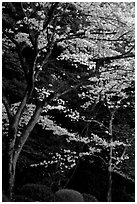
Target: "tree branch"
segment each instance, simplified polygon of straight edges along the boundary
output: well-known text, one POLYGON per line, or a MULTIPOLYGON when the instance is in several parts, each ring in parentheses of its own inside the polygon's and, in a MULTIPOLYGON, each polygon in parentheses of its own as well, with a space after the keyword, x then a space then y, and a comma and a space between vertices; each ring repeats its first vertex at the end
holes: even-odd
POLYGON ((19 44, 9 33, 4 30, 3 31, 3 32, 15 45, 17 49, 17 51, 21 64, 22 68, 24 72, 26 81, 28 82, 27 73, 27 67, 24 62, 21 52, 21 49, 19 44))
POLYGON ((13 117, 13 114, 12 114, 8 100, 4 94, 3 93, 2 100, 2 101, 4 105, 8 116, 9 122, 10 122, 13 117))
POLYGON ((18 43, 10 34, 3 29, 4 30, 2 30, 5 35, 18 47, 19 44, 18 43))
MULTIPOLYGON (((121 21, 117 19, 111 18, 107 16, 103 17, 105 16, 98 16, 98 18, 102 19, 107 21, 108 20, 116 22, 121 24, 125 26, 127 24, 125 23, 124 23, 121 21)), ((88 17, 95 17, 91 14, 85 13, 82 14, 88 17)))
POLYGON ((15 30, 11 24, 5 19, 4 20, 4 16, 2 19, 2 27, 5 28, 10 28, 14 33, 15 31, 15 30))
MULTIPOLYGON (((87 38, 86 33, 85 35, 86 31, 82 32, 79 32, 75 34, 71 34, 66 36, 66 37, 61 38, 57 40, 56 39, 56 43, 60 42, 64 40, 69 40, 80 37, 83 38, 85 38, 83 37, 87 38)), ((89 34, 91 35, 104 35, 104 34, 108 35, 112 34, 116 34, 116 32, 109 32, 105 33, 97 31, 97 32, 94 31, 89 34)), ((103 39, 98 39, 101 40, 103 39)), ((95 40, 94 38, 93 40, 95 40)), ((97 38, 96 40, 98 40, 97 38)))
POLYGON ((27 102, 30 98, 34 89, 34 85, 35 79, 34 75, 35 71, 36 63, 38 55, 37 55, 34 62, 32 73, 31 79, 28 80, 32 80, 28 82, 28 86, 27 87, 26 92, 20 105, 18 108, 17 112, 15 116, 15 121, 16 127, 18 127, 19 121, 22 113, 27 103, 27 102))
POLYGON ((21 136, 20 137, 17 143, 16 142, 15 154, 18 154, 19 155, 26 141, 30 134, 37 122, 42 111, 44 106, 46 106, 46 105, 51 103, 52 100, 53 102, 53 100, 58 98, 68 93, 73 90, 78 88, 81 84, 79 84, 61 93, 54 93, 52 94, 47 98, 37 105, 36 109, 33 115, 27 125, 24 129, 21 136))
POLYGON ((20 62, 24 73, 27 84, 29 83, 28 72, 28 68, 24 62, 24 61, 21 51, 20 44, 18 47, 17 45, 17 50, 20 62))
POLYGON ((28 91, 29 91, 28 95, 28 99, 26 100, 29 100, 31 96, 34 89, 35 79, 36 81, 36 75, 35 74, 37 62, 38 56, 40 54, 37 54, 35 58, 31 73, 29 75, 31 74, 28 85, 28 91))
MULTIPOLYGON (((79 88, 82 84, 83 83, 80 83, 76 85, 71 87, 71 88, 68 89, 60 93, 53 93, 52 100, 59 98, 67 94, 73 90, 75 90, 79 88)), ((50 95, 49 98, 50 100, 50 95)))
POLYGON ((53 3, 53 4, 50 9, 48 13, 48 18, 46 22, 45 22, 43 26, 43 30, 45 30, 51 21, 54 14, 54 12, 59 3, 60 2, 57 2, 53 3))
POLYGON ((109 57, 105 57, 96 59, 92 59, 93 62, 96 62, 96 74, 99 74, 99 70, 100 66, 104 66, 104 64, 113 61, 111 60, 121 59, 130 58, 134 58, 135 56, 135 54, 131 53, 130 53, 134 46, 130 49, 130 50, 123 54, 109 57))
MULTIPOLYGON (((119 163, 123 160, 124 156, 125 155, 127 150, 129 146, 129 145, 126 145, 120 158, 115 164, 113 167, 113 170, 116 168, 119 163)), ((133 137, 130 141, 129 143, 131 144, 132 142, 135 138, 133 137)))
POLYGON ((102 123, 94 119, 90 119, 92 120, 84 120, 84 122, 88 122, 89 123, 93 122, 97 123, 100 127, 102 127, 108 131, 110 129, 107 127, 102 123))
POLYGON ((28 17, 25 12, 22 4, 24 2, 21 2, 21 7, 25 17, 27 18, 27 24, 29 36, 31 42, 34 48, 38 47, 37 46, 36 44, 35 46, 35 41, 32 36, 31 34, 29 22, 28 24, 28 17))

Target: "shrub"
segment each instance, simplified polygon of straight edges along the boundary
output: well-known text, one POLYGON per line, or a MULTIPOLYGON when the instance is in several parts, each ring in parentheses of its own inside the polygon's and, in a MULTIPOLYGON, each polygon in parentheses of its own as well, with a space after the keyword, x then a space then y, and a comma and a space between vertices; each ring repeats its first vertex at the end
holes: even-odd
POLYGON ((46 202, 46 201, 48 202, 53 201, 53 194, 50 188, 45 185, 37 184, 27 184, 25 185, 18 190, 18 195, 23 196, 25 197, 23 198, 29 199, 35 201, 46 202))
POLYGON ((98 201, 93 195, 84 193, 82 194, 84 198, 85 203, 86 202, 98 202, 98 201))
POLYGON ((2 194, 2 202, 10 202, 7 196, 3 193, 2 194))
POLYGON ((63 190, 59 190, 55 193, 54 200, 56 202, 84 202, 84 200, 82 194, 77 191, 69 189, 61 189, 63 190))
POLYGON ((33 199, 27 197, 23 195, 15 195, 14 198, 14 202, 33 202, 35 200, 31 200, 33 199))

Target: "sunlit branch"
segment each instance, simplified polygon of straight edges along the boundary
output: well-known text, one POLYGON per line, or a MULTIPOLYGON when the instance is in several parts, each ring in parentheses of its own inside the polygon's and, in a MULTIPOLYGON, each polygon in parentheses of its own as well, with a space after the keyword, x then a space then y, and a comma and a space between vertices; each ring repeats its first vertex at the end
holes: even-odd
POLYGON ((4 92, 2 96, 2 101, 5 107, 9 120, 11 120, 13 116, 13 115, 10 108, 9 102, 5 95, 4 96, 4 92))

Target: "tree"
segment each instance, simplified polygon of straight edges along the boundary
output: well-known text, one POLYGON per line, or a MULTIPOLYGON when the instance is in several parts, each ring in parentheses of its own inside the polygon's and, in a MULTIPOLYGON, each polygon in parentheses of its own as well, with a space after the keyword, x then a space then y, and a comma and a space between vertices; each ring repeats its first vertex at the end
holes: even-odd
MULTIPOLYGON (((100 74, 99 77, 93 77, 91 78, 92 84, 84 87, 86 90, 83 94, 79 94, 80 97, 84 98, 88 97, 88 101, 83 105, 83 108, 86 109, 91 106, 91 111, 89 112, 93 115, 91 116, 90 114, 90 120, 87 120, 87 122, 91 123, 94 122, 98 124, 103 127, 105 131, 108 135, 108 139, 103 142, 102 139, 98 139, 102 145, 106 146, 106 148, 109 148, 109 153, 107 165, 108 167, 109 178, 108 185, 109 185, 108 190, 108 196, 107 198, 108 202, 111 202, 112 177, 112 173, 120 162, 124 159, 124 156, 126 159, 126 152, 127 146, 129 146, 134 139, 134 134, 131 133, 130 138, 128 142, 128 144, 122 143, 116 139, 114 141, 113 130, 113 120, 115 119, 115 115, 119 108, 125 107, 132 106, 132 102, 128 100, 126 100, 130 97, 127 93, 127 89, 132 86, 132 84, 134 80, 134 64, 123 61, 120 66, 117 67, 117 63, 118 62, 114 61, 108 65, 103 65, 103 67, 98 70, 100 74), (102 103, 107 109, 109 114, 108 123, 107 125, 104 125, 105 121, 100 121, 101 118, 97 119, 96 107, 98 103, 102 103), (125 147, 120 157, 115 158, 114 154, 114 150, 117 146, 121 146, 125 147), (116 161, 115 161, 114 165, 113 163, 114 157, 116 161), (93 86, 94 83, 94 88, 93 86)), ((90 138, 88 142, 90 143, 90 139, 94 142, 93 138, 90 138)), ((84 120, 86 121, 86 117, 84 120)), ((97 142, 96 140, 96 144, 97 146, 97 142)))
POLYGON ((17 110, 12 109, 6 90, 5 85, 3 92, 3 103, 7 112, 9 124, 8 129, 8 135, 6 138, 6 152, 7 154, 5 158, 7 166, 5 170, 7 171, 8 189, 7 194, 12 200, 15 177, 16 165, 21 151, 26 141, 38 120, 44 107, 71 91, 91 82, 90 77, 99 76, 99 68, 105 64, 109 64, 113 60, 132 58, 134 57, 134 38, 133 31, 134 5, 129 3, 128 11, 125 12, 126 3, 115 4, 107 3, 54 3, 5 3, 3 5, 3 58, 9 51, 14 50, 16 59, 19 63, 18 68, 23 71, 23 80, 26 84, 23 89, 24 96, 21 99, 17 110), (19 127, 21 118, 28 103, 35 102, 34 111, 20 133, 19 127), (63 65, 65 61, 74 66, 72 70, 60 65, 59 59, 63 65), (55 55, 54 50, 56 46, 61 46, 61 51, 60 56, 55 55), (115 12, 118 7, 120 8, 119 12, 115 12), (92 16, 91 11, 94 11, 92 16), (124 17, 121 17, 121 12, 124 17), (58 60, 55 60, 56 56, 58 60))

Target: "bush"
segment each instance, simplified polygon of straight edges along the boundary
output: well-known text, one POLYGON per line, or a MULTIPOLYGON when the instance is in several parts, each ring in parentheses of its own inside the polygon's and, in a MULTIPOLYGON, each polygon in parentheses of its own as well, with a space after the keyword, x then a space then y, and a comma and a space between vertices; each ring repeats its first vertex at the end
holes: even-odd
POLYGON ((23 195, 15 195, 14 198, 14 202, 33 202, 35 200, 31 200, 33 199, 27 197, 23 195))
POLYGON ((83 193, 82 195, 83 195, 85 203, 86 202, 99 202, 95 197, 90 194, 83 193))
POLYGON ((57 191, 55 194, 54 201, 57 202, 84 202, 84 200, 82 194, 77 191, 69 189, 64 189, 57 191))
MULTIPOLYGON (((18 190, 18 196, 19 194, 22 202, 23 195, 25 200, 26 199, 27 199, 35 201, 46 202, 46 201, 49 202, 53 201, 53 194, 50 188, 45 185, 37 184, 27 184, 25 185, 18 190)), ((17 198, 18 200, 19 202, 19 197, 17 198)))
POLYGON ((10 202, 7 196, 3 193, 2 194, 2 202, 10 202))

